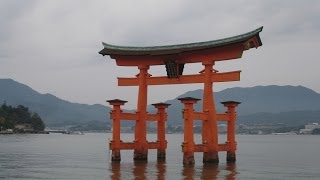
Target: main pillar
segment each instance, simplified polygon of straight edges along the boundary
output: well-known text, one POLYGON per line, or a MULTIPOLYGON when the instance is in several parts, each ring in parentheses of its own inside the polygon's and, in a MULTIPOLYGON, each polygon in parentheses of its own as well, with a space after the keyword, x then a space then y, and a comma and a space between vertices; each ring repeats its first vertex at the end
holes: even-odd
POLYGON ((163 103, 155 103, 157 104, 152 104, 154 107, 158 109, 158 112, 157 112, 159 116, 157 128, 157 143, 159 144, 159 148, 157 150, 157 159, 160 160, 165 160, 166 156, 167 140, 166 142, 165 136, 165 132, 167 116, 165 110, 171 104, 163 103))
POLYGON ((229 117, 227 123, 227 156, 226 158, 227 162, 235 162, 236 160, 236 152, 235 154, 236 148, 236 142, 235 138, 236 130, 236 122, 235 124, 236 118, 236 113, 235 109, 240 103, 241 102, 231 101, 222 102, 222 103, 226 108, 227 106, 227 114, 229 117))
POLYGON ((147 110, 146 112, 147 106, 147 84, 146 80, 149 75, 148 72, 149 66, 145 65, 139 65, 138 67, 140 71, 138 75, 137 74, 139 87, 138 98, 137 110, 138 118, 136 122, 135 133, 135 142, 136 146, 134 150, 134 160, 143 160, 147 161, 148 153, 147 141, 146 137, 147 127, 146 123, 147 117, 147 110))
POLYGON ((181 98, 177 99, 179 100, 184 104, 185 108, 183 109, 184 129, 184 141, 182 145, 183 157, 183 164, 186 165, 192 165, 195 163, 194 158, 194 152, 195 148, 194 137, 193 120, 193 116, 194 112, 193 106, 196 102, 200 100, 201 99, 198 99, 190 97, 184 97, 186 98, 181 98))
POLYGON ((112 140, 110 143, 110 148, 112 151, 112 161, 121 161, 120 146, 121 142, 120 135, 120 116, 121 110, 120 106, 125 104, 128 101, 124 101, 119 99, 113 99, 115 100, 110 100, 106 101, 109 102, 113 107, 113 108, 110 114, 111 116, 113 129, 112 132, 112 140))
POLYGON ((202 121, 202 142, 206 148, 207 149, 203 154, 203 163, 217 163, 219 162, 218 151, 218 134, 217 130, 216 113, 213 94, 213 88, 212 77, 214 61, 205 61, 202 63, 204 66, 204 71, 201 73, 204 73, 204 79, 203 108, 203 112, 207 112, 208 114, 208 119, 204 121, 202 121))

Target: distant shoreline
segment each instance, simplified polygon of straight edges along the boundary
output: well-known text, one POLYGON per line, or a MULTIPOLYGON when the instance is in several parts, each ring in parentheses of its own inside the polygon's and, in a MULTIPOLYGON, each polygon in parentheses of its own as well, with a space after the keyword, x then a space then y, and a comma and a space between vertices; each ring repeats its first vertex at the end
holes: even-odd
POLYGON ((6 131, 0 131, 0 135, 3 134, 49 134, 49 132, 45 131, 30 132, 20 132, 6 131))

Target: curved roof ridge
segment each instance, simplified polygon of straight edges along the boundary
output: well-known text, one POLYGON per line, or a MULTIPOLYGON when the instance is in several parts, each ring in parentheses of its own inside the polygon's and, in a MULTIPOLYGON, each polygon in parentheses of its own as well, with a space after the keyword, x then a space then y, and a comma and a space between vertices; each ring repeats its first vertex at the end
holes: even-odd
POLYGON ((243 40, 243 38, 246 38, 254 36, 263 30, 263 26, 260 27, 254 30, 240 35, 215 40, 200 42, 181 44, 171 45, 151 46, 122 46, 114 45, 103 42, 102 43, 105 48, 112 50, 123 50, 128 51, 126 50, 135 51, 141 51, 160 50, 176 49, 185 48, 190 48, 197 47, 202 46, 200 47, 211 46, 217 44, 221 45, 221 43, 226 44, 227 44, 243 40))
MULTIPOLYGON (((252 31, 239 35, 221 39, 202 42, 191 43, 183 44, 170 45, 154 46, 121 46, 109 44, 102 42, 104 49, 99 52, 101 54, 106 55, 127 53, 134 52, 140 52, 157 51, 176 50, 183 49, 206 48, 221 46, 239 42, 248 40, 249 39, 254 36, 259 35, 259 32, 261 32, 263 28, 263 26, 260 27, 252 31)), ((258 38, 259 44, 262 45, 260 38, 258 38)))

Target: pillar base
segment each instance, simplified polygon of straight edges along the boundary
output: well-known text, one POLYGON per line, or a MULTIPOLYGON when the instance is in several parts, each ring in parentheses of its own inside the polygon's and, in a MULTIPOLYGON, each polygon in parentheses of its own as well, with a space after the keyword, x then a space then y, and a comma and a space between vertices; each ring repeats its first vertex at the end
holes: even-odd
POLYGON ((112 152, 112 156, 111 161, 118 162, 122 161, 121 160, 121 157, 120 150, 113 150, 112 152))
POLYGON ((193 153, 184 153, 183 158, 183 165, 194 165, 195 164, 194 157, 193 153))
POLYGON ((203 155, 203 163, 206 164, 217 164, 219 163, 219 159, 218 152, 214 151, 215 152, 204 152, 203 155))
POLYGON ((134 160, 137 161, 147 161, 148 157, 148 151, 146 150, 147 151, 142 151, 134 150, 134 160))
POLYGON ((165 160, 166 158, 166 151, 164 150, 158 150, 157 155, 157 159, 160 160, 165 160))
POLYGON ((237 153, 228 151, 227 154, 226 161, 229 162, 236 162, 236 154, 237 153))

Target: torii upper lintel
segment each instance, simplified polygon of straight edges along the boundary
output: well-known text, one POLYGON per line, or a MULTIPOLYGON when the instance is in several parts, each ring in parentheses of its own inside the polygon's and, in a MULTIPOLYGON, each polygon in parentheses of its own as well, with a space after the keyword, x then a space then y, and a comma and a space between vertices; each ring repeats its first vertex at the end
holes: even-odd
POLYGON ((148 66, 157 65, 164 65, 168 61, 173 60, 180 64, 201 62, 205 60, 210 60, 217 61, 241 58, 243 51, 247 50, 251 48, 256 48, 262 45, 262 43, 259 34, 262 31, 263 27, 260 27, 250 32, 243 34, 227 38, 216 40, 203 42, 184 44, 161 46, 138 47, 120 46, 111 45, 106 43, 102 43, 104 47, 99 53, 103 55, 110 55, 110 57, 116 60, 118 66, 127 66, 150 65, 148 66))

